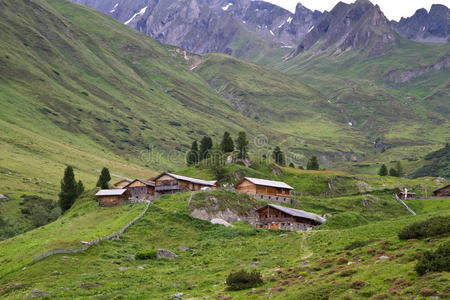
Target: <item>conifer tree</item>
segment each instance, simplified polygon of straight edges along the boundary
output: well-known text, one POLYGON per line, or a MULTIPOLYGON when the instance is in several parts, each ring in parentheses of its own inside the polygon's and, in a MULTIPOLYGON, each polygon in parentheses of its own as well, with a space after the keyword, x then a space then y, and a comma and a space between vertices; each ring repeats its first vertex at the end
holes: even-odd
POLYGON ((200 161, 207 158, 210 150, 212 149, 213 144, 212 139, 208 136, 204 136, 201 141, 200 143, 199 156, 199 161, 200 161))
POLYGON ((314 154, 308 162, 307 165, 307 170, 319 170, 319 164, 316 156, 314 154))
POLYGON ((77 197, 78 197, 83 193, 85 189, 83 184, 81 180, 79 180, 77 184, 77 197))
POLYGON ((380 168, 379 173, 377 173, 381 176, 387 176, 388 174, 388 170, 385 164, 383 164, 380 168))
POLYGON ((191 150, 188 152, 187 157, 187 165, 190 166, 194 165, 194 164, 198 163, 199 159, 199 153, 197 140, 192 143, 191 150))
POLYGON ((404 175, 404 171, 402 165, 400 161, 398 161, 396 165, 396 170, 398 178, 399 177, 403 177, 404 175))
POLYGON ((290 168, 295 168, 295 165, 291 162, 289 165, 290 168))
POLYGON ((234 151, 234 143, 229 133, 227 132, 225 132, 222 139, 221 145, 221 149, 223 153, 229 153, 234 151))
POLYGON ((247 153, 248 149, 249 141, 248 143, 247 137, 245 132, 239 132, 238 137, 236 141, 236 145, 238 152, 238 159, 246 159, 248 155, 247 153))
POLYGON ((108 183, 111 179, 111 177, 108 168, 104 167, 102 170, 98 180, 96 186, 101 188, 102 189, 107 189, 109 188, 108 183))
POLYGON ((73 204, 78 196, 77 185, 74 174, 72 166, 67 166, 64 173, 64 176, 61 182, 61 190, 59 194, 59 202, 61 209, 63 213, 69 209, 70 209, 73 204))
POLYGON ((279 146, 276 146, 272 154, 272 156, 276 164, 283 166, 285 165, 285 159, 284 154, 281 150, 279 146))
POLYGON ((398 177, 398 174, 396 169, 392 168, 390 168, 389 172, 389 176, 396 177, 398 177))

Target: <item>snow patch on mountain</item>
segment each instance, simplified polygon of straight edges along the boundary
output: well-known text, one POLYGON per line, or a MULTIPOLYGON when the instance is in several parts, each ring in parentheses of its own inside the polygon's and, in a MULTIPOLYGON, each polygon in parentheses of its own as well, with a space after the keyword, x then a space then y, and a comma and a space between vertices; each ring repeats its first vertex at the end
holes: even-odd
POLYGON ((146 12, 147 8, 147 6, 145 6, 145 7, 141 9, 138 13, 136 13, 128 20, 123 24, 127 25, 131 22, 138 16, 142 15, 146 12))

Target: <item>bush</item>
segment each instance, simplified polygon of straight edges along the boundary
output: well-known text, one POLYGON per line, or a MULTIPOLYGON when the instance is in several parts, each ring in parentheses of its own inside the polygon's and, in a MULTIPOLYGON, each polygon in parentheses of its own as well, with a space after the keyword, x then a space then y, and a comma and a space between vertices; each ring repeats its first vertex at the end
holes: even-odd
POLYGON ((155 259, 157 258, 157 254, 156 250, 143 250, 145 251, 140 251, 136 253, 135 258, 141 260, 148 260, 155 259))
POLYGON ((356 249, 361 248, 375 241, 376 240, 370 239, 372 240, 367 240, 363 241, 359 240, 355 241, 350 244, 346 246, 345 246, 344 250, 352 250, 356 249))
POLYGON ((437 217, 429 219, 425 221, 420 222, 416 222, 402 229, 398 234, 399 239, 404 240, 416 238, 417 239, 425 238, 439 235, 444 234, 450 232, 450 216, 445 216, 443 217, 437 217))
POLYGON ((429 251, 424 252, 422 256, 419 260, 415 267, 416 272, 420 275, 423 275, 429 272, 436 272, 445 271, 450 272, 450 241, 440 245, 437 250, 433 252, 429 251))
POLYGON ((228 290, 241 290, 255 287, 259 285, 263 282, 260 273, 256 271, 250 272, 246 272, 245 270, 241 270, 233 273, 230 273, 226 280, 226 284, 228 285, 228 290))

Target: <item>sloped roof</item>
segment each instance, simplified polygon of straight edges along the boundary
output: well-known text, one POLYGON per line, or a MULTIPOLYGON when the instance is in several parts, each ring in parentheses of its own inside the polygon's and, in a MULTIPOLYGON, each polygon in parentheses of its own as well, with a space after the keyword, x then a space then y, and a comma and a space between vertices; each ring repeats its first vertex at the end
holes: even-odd
POLYGON ((101 190, 96 193, 95 196, 119 196, 124 194, 127 190, 125 189, 104 189, 106 190, 101 190))
POLYGON ((283 182, 277 181, 268 180, 255 178, 247 177, 243 178, 245 179, 252 183, 256 185, 265 186, 267 186, 281 188, 293 190, 294 188, 283 182))
POLYGON ((144 184, 149 186, 153 186, 154 188, 155 184, 154 182, 151 182, 139 179, 136 179, 132 181, 127 185, 124 187, 126 188, 133 183, 137 181, 138 181, 144 184))
POLYGON ((161 177, 161 176, 166 175, 170 176, 176 179, 190 182, 202 185, 211 186, 215 186, 217 182, 216 180, 210 181, 189 177, 165 172, 167 173, 163 173, 157 176, 155 179, 156 180, 161 177))
POLYGON ((114 182, 114 186, 118 185, 120 183, 125 181, 129 183, 133 180, 130 179, 123 179, 119 181, 115 183, 114 182))
POLYGON ((442 187, 433 191, 434 192, 438 192, 439 191, 447 188, 450 187, 450 185, 448 185, 443 187, 442 187))
POLYGON ((258 209, 259 210, 267 206, 276 209, 285 213, 292 216, 297 217, 308 219, 315 221, 322 224, 326 221, 326 219, 318 215, 301 210, 286 207, 272 204, 269 204, 265 206, 258 209))

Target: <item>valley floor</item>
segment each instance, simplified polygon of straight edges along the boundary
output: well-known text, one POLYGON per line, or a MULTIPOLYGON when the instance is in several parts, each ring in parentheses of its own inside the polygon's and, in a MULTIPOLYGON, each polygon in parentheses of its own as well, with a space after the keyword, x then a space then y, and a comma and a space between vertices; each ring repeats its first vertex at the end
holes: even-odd
MULTIPOLYGON (((104 208, 94 208, 95 203, 87 202, 75 208, 74 212, 49 225, 0 243, 2 266, 14 264, 9 273, 2 268, 0 283, 0 295, 5 298, 22 298, 27 295, 46 295, 52 297, 75 298, 93 297, 102 299, 123 298, 169 299, 180 291, 185 299, 216 298, 226 299, 225 295, 235 299, 358 299, 366 298, 379 299, 416 299, 432 295, 444 298, 449 296, 448 284, 450 277, 448 272, 435 273, 419 277, 413 269, 421 251, 436 248, 441 243, 449 240, 448 236, 416 240, 400 241, 397 236, 398 231, 408 224, 434 216, 450 214, 450 199, 408 201, 408 205, 419 214, 414 217, 406 212, 361 226, 339 229, 339 224, 307 232, 287 232, 255 229, 243 222, 236 222, 233 229, 192 218, 187 211, 188 193, 161 197, 152 204, 148 213, 117 240, 104 241, 82 253, 70 255, 56 255, 35 264, 25 265, 32 252, 23 251, 19 256, 14 254, 11 247, 21 248, 34 241, 27 237, 39 235, 40 231, 47 234, 65 227, 65 222, 81 223, 91 216, 103 213, 104 208), (227 291, 225 281, 229 273, 240 269, 257 270, 262 273, 264 283, 255 289, 240 291, 227 291), (168 249, 178 255, 174 260, 159 259, 147 260, 138 260, 133 256, 139 251, 159 248, 168 249), (350 251, 348 245, 359 241, 360 246, 350 251)), ((129 212, 128 217, 133 218, 142 207, 126 205, 115 209, 129 212)), ((343 203, 352 200, 335 198, 343 203)), ((95 229, 95 225, 83 225, 95 229)))

